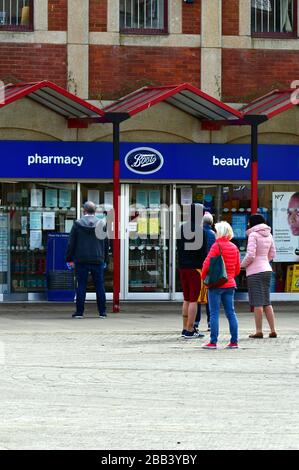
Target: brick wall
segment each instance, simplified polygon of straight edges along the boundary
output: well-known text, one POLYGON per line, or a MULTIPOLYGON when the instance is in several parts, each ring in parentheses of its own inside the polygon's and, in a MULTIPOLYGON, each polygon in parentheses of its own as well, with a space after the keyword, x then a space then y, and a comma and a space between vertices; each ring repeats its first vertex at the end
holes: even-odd
POLYGON ((222 27, 223 35, 239 35, 239 0, 222 0, 222 27))
POLYGON ((182 3, 182 30, 183 34, 200 34, 201 20, 201 0, 194 0, 193 4, 182 3))
POLYGON ((289 88, 292 81, 298 79, 299 75, 299 51, 273 50, 257 50, 235 49, 223 49, 223 54, 222 69, 223 73, 222 82, 223 101, 245 102, 266 93, 275 88, 289 88))
POLYGON ((107 31, 107 0, 90 0, 89 5, 89 30, 93 32, 103 32, 107 31))
POLYGON ((63 87, 67 87, 67 68, 66 45, 28 44, 14 44, 10 43, 0 44, 0 54, 1 58, 0 65, 0 78, 6 82, 26 82, 39 81, 48 79, 63 87))
POLYGON ((192 48, 178 48, 113 46, 90 46, 89 61, 89 92, 90 98, 99 99, 116 99, 136 89, 146 85, 162 85, 177 84, 185 82, 189 82, 200 88, 200 49, 192 48))
POLYGON ((54 31, 67 31, 67 0, 48 0, 48 29, 54 31))

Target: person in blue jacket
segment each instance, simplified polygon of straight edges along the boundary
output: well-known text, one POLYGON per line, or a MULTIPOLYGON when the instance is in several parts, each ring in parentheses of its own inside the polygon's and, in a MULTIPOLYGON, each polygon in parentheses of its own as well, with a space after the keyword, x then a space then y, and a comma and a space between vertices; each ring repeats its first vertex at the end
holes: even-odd
MULTIPOLYGON (((213 227, 213 217, 211 213, 207 212, 205 212, 203 216, 203 229, 206 234, 207 240, 207 246, 208 252, 214 243, 216 239, 215 233, 212 227, 213 227)), ((201 303, 198 303, 197 309, 197 313, 194 325, 194 328, 197 330, 201 320, 201 303)), ((210 329, 210 312, 208 302, 207 300, 206 307, 207 322, 208 328, 208 332, 210 329)))

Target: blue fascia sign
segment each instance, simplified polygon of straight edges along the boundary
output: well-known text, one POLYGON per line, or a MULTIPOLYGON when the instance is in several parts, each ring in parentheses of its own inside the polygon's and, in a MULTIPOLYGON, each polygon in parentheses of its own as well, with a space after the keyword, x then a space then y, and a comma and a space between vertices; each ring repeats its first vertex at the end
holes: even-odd
MULTIPOLYGON (((120 143, 121 179, 182 180, 230 180, 235 181, 250 180, 250 144, 178 144, 156 143, 120 143)), ((49 179, 53 178, 78 180, 83 179, 112 179, 113 159, 113 152, 112 143, 102 142, 59 142, 37 141, 0 141, 0 178, 12 178, 49 179)), ((299 146, 293 145, 259 145, 258 176, 260 181, 267 180, 278 181, 299 180, 299 146)))

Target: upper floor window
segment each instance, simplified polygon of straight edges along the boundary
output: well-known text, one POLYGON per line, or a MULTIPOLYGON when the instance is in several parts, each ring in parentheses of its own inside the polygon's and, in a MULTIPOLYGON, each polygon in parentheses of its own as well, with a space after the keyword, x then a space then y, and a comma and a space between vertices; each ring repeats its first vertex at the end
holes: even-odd
POLYGON ((297 0, 251 0, 251 10, 252 32, 253 36, 269 36, 273 37, 290 36, 296 36, 297 28, 297 0))
POLYGON ((167 32, 167 0, 120 0, 120 30, 124 32, 143 34, 159 34, 167 32))
POLYGON ((0 30, 16 30, 25 31, 32 30, 33 24, 33 0, 0 0, 0 30))

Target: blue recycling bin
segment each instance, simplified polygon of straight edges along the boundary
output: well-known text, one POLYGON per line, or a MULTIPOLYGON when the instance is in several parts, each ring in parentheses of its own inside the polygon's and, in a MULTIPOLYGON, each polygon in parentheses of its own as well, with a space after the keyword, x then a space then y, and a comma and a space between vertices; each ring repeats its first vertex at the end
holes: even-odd
POLYGON ((47 250, 46 271, 47 283, 47 297, 48 301, 73 301, 75 296, 75 276, 73 270, 68 270, 65 259, 66 255, 66 251, 69 235, 68 233, 48 233, 47 250))

